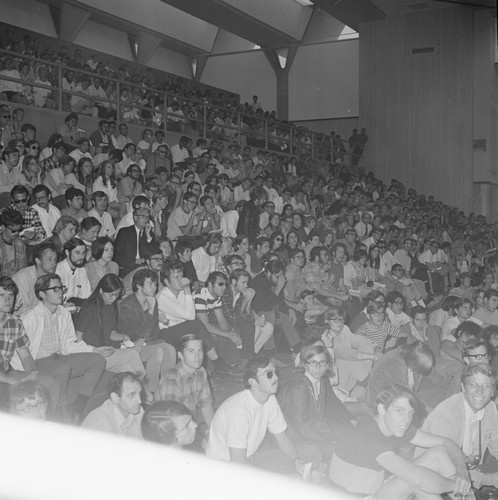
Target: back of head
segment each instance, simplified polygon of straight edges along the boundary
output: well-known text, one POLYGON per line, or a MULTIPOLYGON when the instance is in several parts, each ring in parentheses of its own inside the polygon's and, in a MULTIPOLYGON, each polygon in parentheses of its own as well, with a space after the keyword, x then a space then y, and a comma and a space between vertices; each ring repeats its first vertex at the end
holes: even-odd
POLYGON ((181 403, 174 401, 161 401, 154 403, 146 409, 141 422, 141 427, 142 435, 145 440, 168 445, 172 445, 176 443, 176 426, 173 418, 191 414, 187 407, 181 403))

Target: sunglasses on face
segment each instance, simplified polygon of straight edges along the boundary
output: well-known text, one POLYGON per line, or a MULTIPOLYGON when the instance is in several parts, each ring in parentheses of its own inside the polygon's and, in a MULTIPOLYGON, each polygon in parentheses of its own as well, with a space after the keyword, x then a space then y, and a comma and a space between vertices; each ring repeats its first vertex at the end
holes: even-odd
POLYGON ((279 374, 278 370, 268 370, 259 376, 266 376, 266 378, 270 380, 275 376, 278 378, 279 374))
POLYGON ((19 204, 23 203, 27 203, 27 198, 23 198, 23 199, 14 200, 14 204, 18 205, 19 204))

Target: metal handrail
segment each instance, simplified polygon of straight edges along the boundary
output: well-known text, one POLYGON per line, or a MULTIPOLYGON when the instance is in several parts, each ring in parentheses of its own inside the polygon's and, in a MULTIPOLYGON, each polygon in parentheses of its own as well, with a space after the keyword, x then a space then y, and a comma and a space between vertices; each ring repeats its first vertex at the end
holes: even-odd
MULTIPOLYGON (((93 102, 96 101, 108 103, 116 110, 116 116, 119 121, 123 121, 123 109, 134 108, 145 110, 162 114, 164 128, 168 131, 168 119, 180 116, 167 111, 168 103, 172 98, 189 105, 202 108, 202 117, 195 117, 184 116, 185 121, 200 123, 200 131, 205 138, 208 132, 208 125, 218 126, 224 130, 232 130, 240 137, 244 135, 248 138, 253 138, 264 141, 264 149, 268 150, 270 144, 288 145, 288 154, 297 154, 303 150, 309 150, 312 159, 333 159, 333 141, 329 140, 330 145, 324 146, 316 141, 318 133, 311 131, 306 131, 311 137, 311 144, 294 137, 297 126, 279 121, 274 122, 263 117, 207 103, 171 92, 148 87, 68 66, 61 63, 56 63, 6 50, 0 48, 0 53, 21 59, 35 62, 37 67, 41 65, 55 67, 58 73, 57 78, 59 87, 32 82, 28 82, 0 74, 0 79, 14 82, 28 86, 47 89, 57 94, 57 109, 63 110, 63 95, 78 96, 93 102), (87 76, 91 79, 98 78, 104 83, 109 82, 115 86, 116 98, 91 95, 63 88, 62 82, 63 78, 68 71, 75 74, 87 76), (123 87, 130 89, 137 88, 142 92, 151 93, 163 99, 163 104, 160 110, 152 109, 147 105, 132 103, 128 104, 121 101, 121 95, 123 87), (236 125, 220 124, 209 120, 209 115, 212 110, 219 112, 227 113, 238 116, 236 125), (271 130, 273 126, 285 129, 290 137, 286 138, 271 135, 271 130), (264 133, 260 132, 260 128, 253 129, 242 126, 249 121, 255 121, 258 125, 264 122, 264 133)), ((347 149, 344 155, 349 156, 347 149)), ((344 144, 348 142, 341 139, 344 144)))

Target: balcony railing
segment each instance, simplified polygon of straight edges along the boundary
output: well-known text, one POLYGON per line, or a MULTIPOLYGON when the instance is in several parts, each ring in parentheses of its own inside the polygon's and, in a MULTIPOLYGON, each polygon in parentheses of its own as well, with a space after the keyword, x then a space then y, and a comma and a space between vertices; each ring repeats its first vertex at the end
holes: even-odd
POLYGON ((287 155, 304 156, 309 159, 329 161, 334 160, 349 164, 348 141, 340 140, 331 144, 330 137, 287 122, 266 119, 259 114, 248 114, 234 109, 224 108, 171 92, 155 89, 63 65, 1 49, 0 57, 10 56, 13 60, 18 58, 22 62, 15 67, 20 73, 20 78, 13 78, 0 71, 0 80, 16 83, 23 103, 40 107, 110 119, 151 128, 160 128, 181 133, 247 145, 287 155), (47 79, 42 83, 38 78, 38 70, 43 67, 47 70, 47 79))

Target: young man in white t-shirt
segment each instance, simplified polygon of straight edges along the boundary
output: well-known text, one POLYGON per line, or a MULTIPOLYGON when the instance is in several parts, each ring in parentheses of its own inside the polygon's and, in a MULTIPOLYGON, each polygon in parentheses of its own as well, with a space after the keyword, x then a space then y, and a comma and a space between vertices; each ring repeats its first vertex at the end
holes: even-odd
POLYGON ((275 396, 278 388, 278 373, 270 357, 264 353, 254 357, 248 364, 245 371, 244 382, 246 389, 228 398, 216 411, 211 425, 207 450, 207 456, 216 459, 256 465, 266 469, 281 472, 291 472, 295 470, 302 475, 305 462, 319 461, 319 451, 313 447, 303 446, 298 450, 287 434, 287 424, 275 396), (273 435, 280 449, 259 450, 268 430, 273 435))

